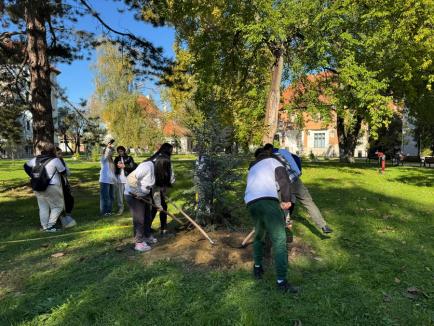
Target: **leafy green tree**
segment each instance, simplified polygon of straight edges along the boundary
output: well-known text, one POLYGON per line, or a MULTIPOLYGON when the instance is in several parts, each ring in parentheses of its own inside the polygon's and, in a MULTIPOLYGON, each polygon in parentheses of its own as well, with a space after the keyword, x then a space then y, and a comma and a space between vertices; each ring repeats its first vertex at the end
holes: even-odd
POLYGON ((162 127, 164 122, 159 114, 157 117, 153 112, 158 109, 149 107, 153 105, 151 100, 147 100, 144 106, 139 103, 139 93, 134 89, 133 85, 136 77, 133 65, 129 59, 120 51, 119 47, 110 43, 105 43, 99 47, 97 61, 93 67, 95 78, 95 100, 101 104, 92 106, 99 109, 101 115, 102 121, 106 124, 109 131, 115 137, 118 144, 133 148, 153 148, 163 140, 162 127))
POLYGON ((0 23, 4 29, 0 33, 0 58, 10 58, 8 63, 17 66, 20 73, 16 75, 14 83, 23 78, 23 71, 29 71, 29 85, 28 90, 23 89, 19 91, 28 91, 29 106, 33 117, 33 146, 42 145, 47 142, 53 142, 54 136, 54 126, 52 117, 51 94, 51 83, 50 78, 51 66, 57 62, 70 62, 87 54, 85 50, 93 47, 98 42, 92 30, 78 30, 75 25, 79 18, 85 15, 90 15, 103 26, 112 41, 124 45, 125 51, 129 53, 131 58, 142 63, 140 70, 145 73, 161 71, 165 70, 168 62, 162 56, 162 49, 155 48, 151 43, 128 32, 121 32, 110 27, 90 5, 86 0, 74 0, 70 1, 56 0, 2 0, 0 4, 0 23))

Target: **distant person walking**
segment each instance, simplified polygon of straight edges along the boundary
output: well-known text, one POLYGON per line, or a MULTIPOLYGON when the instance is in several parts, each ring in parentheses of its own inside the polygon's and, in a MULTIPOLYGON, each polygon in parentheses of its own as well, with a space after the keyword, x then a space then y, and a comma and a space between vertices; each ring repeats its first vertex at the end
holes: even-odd
MULTIPOLYGON (((331 233, 332 229, 328 227, 320 211, 313 200, 308 190, 304 184, 301 179, 302 172, 301 159, 296 155, 291 153, 287 150, 283 149, 275 149, 272 144, 266 144, 264 147, 265 150, 271 150, 276 154, 285 159, 293 171, 299 176, 293 180, 293 193, 298 201, 306 208, 310 216, 319 229, 325 234, 331 233)), ((290 209, 290 213, 292 214, 293 209, 290 209)))
POLYGON ((151 250, 151 245, 157 243, 157 239, 151 235, 151 230, 152 218, 151 214, 152 192, 152 188, 156 186, 161 187, 169 187, 171 179, 171 165, 170 158, 165 155, 158 155, 154 161, 147 160, 139 164, 137 168, 127 177, 127 182, 125 185, 125 198, 133 218, 133 223, 135 243, 135 251, 143 252, 151 250))
POLYGON ((112 138, 107 144, 102 153, 100 161, 101 166, 99 182, 100 182, 100 211, 101 215, 106 216, 112 215, 112 211, 114 199, 114 190, 116 179, 114 172, 115 169, 114 164, 112 157, 113 153, 113 145, 114 141, 112 138))
POLYGON ((385 173, 386 163, 386 157, 385 153, 382 152, 377 150, 375 153, 379 159, 379 160, 381 167, 381 174, 383 174, 385 173))
POLYGON ((68 178, 71 174, 71 173, 66 163, 63 158, 63 154, 61 149, 58 146, 56 149, 58 159, 62 162, 63 166, 65 167, 66 173, 61 175, 61 181, 64 199, 65 210, 65 216, 61 216, 60 218, 63 228, 69 228, 73 227, 77 224, 75 220, 72 216, 72 211, 74 207, 75 200, 72 194, 72 190, 68 178))
POLYGON ((114 158, 115 173, 116 179, 115 196, 117 204, 118 210, 117 215, 121 215, 124 210, 124 198, 125 184, 127 181, 126 177, 136 168, 136 164, 131 156, 127 155, 125 147, 119 145, 116 150, 119 155, 114 158))
POLYGON ((41 154, 33 158, 24 164, 24 170, 31 178, 32 189, 33 189, 38 202, 40 222, 43 231, 48 232, 55 232, 59 230, 54 227, 64 208, 64 201, 61 180, 61 175, 66 174, 66 169, 61 160, 56 157, 56 149, 54 145, 50 143, 46 143, 40 148, 41 154))
POLYGON ((253 247, 254 269, 253 267, 254 276, 259 280, 264 272, 262 264, 266 234, 268 233, 272 242, 277 279, 277 287, 284 292, 295 293, 299 291, 286 281, 288 265, 288 256, 286 242, 286 229, 283 210, 288 210, 291 206, 291 185, 287 170, 277 158, 268 151, 260 149, 255 153, 256 159, 250 166, 247 178, 247 183, 244 199, 255 226, 255 235, 253 247))

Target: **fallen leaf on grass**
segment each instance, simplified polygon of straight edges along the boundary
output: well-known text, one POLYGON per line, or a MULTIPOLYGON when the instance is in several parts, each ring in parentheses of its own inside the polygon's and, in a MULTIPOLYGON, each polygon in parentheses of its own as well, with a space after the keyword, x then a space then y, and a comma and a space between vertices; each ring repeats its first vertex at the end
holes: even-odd
POLYGON ((302 324, 301 320, 296 320, 293 325, 294 326, 302 326, 302 324))
POLYGON ((383 301, 386 302, 390 302, 392 301, 392 297, 388 294, 387 293, 383 293, 383 301))
POLYGON ((61 257, 65 255, 65 253, 61 252, 53 254, 52 253, 51 257, 56 258, 57 258, 61 257))
POLYGON ((395 277, 394 282, 395 280, 395 283, 399 284, 401 281, 399 278, 395 277))
POLYGON ((404 296, 413 300, 415 300, 419 298, 421 296, 428 297, 423 291, 415 287, 409 287, 404 294, 404 296))
POLYGON ((46 244, 42 244, 41 247, 46 248, 48 248, 50 245, 50 243, 44 243, 46 244))
POLYGON ((367 208, 366 211, 373 211, 376 209, 372 208, 367 208))

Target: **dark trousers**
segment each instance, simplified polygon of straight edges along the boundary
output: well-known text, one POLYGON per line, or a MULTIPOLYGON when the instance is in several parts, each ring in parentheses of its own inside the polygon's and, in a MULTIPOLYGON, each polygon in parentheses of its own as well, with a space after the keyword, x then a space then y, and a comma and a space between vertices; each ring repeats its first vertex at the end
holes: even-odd
MULTIPOLYGON (((166 230, 167 228, 167 214, 164 212, 160 211, 159 213, 160 221, 160 229, 162 230, 166 230)), ((163 193, 161 193, 161 205, 166 212, 168 207, 164 197, 163 193)), ((151 226, 152 224, 152 223, 155 218, 158 211, 155 207, 152 207, 152 213, 151 226)))
POLYGON ((71 214, 74 207, 74 198, 72 195, 71 189, 69 183, 62 178, 61 180, 62 182, 62 187, 64 198, 65 207, 65 211, 66 215, 70 215, 71 214))
POLYGON ((74 197, 73 197, 69 187, 63 189, 65 206, 65 211, 66 215, 70 215, 71 214, 74 207, 74 197))
POLYGON ((253 256, 255 265, 262 265, 266 234, 268 233, 272 242, 277 278, 281 280, 286 279, 287 270, 288 268, 288 256, 286 243, 287 239, 286 234, 286 229, 284 219, 284 214, 279 205, 279 200, 262 199, 248 205, 248 209, 255 225, 255 236, 253 246, 253 256))
POLYGON ((114 200, 114 185, 112 184, 104 183, 100 183, 100 210, 101 214, 111 213, 114 200))
MULTIPOLYGON (((133 197, 129 195, 125 195, 125 198, 133 218, 133 223, 134 237, 136 243, 143 242, 145 238, 150 237, 151 233, 151 226, 152 222, 151 215, 151 205, 133 197)), ((145 199, 151 201, 149 197, 145 199)))

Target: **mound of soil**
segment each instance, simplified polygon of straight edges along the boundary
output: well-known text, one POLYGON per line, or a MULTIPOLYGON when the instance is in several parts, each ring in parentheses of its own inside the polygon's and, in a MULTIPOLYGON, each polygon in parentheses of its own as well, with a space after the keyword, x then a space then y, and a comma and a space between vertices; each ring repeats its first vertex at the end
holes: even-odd
MULTIPOLYGON (((251 240, 247 248, 239 248, 247 233, 236 232, 225 230, 219 230, 209 233, 210 237, 217 243, 212 245, 198 232, 194 230, 180 232, 174 237, 163 239, 159 239, 159 243, 150 251, 140 255, 140 259, 143 259, 144 263, 152 263, 159 260, 176 260, 185 261, 197 266, 227 269, 236 268, 250 269, 253 262, 251 240)), ((305 244, 296 239, 294 242, 288 245, 288 257, 290 261, 301 255, 307 256, 312 259, 314 252, 305 244)), ((270 263, 271 258, 268 253, 268 258, 266 264, 270 263)), ((134 254, 131 245, 130 247, 129 254, 134 254)))

